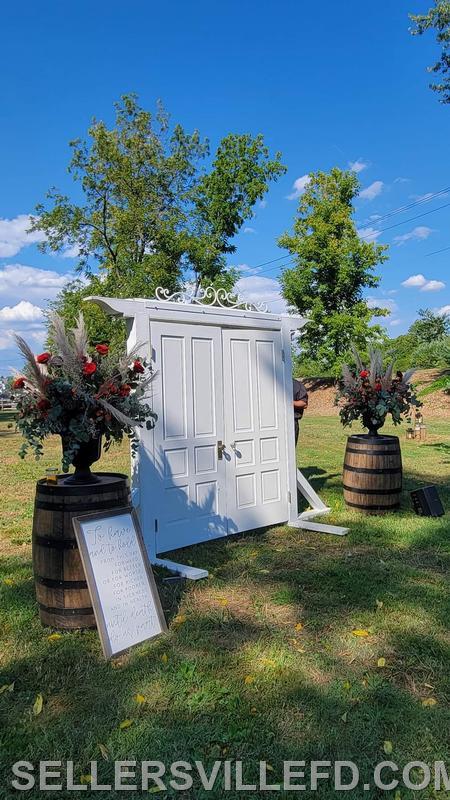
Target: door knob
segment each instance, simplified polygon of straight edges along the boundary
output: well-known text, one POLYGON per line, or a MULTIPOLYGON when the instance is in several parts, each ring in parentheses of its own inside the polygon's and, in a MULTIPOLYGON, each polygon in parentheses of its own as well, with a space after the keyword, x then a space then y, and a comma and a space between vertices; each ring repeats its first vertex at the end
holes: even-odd
POLYGON ((224 444, 222 440, 218 440, 217 445, 217 454, 218 460, 222 460, 223 459, 223 455, 226 449, 226 445, 224 444))

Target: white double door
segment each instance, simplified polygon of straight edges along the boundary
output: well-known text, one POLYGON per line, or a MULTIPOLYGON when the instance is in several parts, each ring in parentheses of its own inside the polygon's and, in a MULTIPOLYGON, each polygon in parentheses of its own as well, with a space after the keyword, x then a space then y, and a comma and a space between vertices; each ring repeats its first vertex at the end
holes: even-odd
POLYGON ((288 517, 288 502, 282 350, 280 333, 276 331, 246 330, 184 324, 151 322, 152 357, 158 374, 153 387, 153 407, 159 417, 153 432, 153 464, 156 474, 152 483, 155 518, 156 552, 164 552, 191 544, 285 521, 288 517))

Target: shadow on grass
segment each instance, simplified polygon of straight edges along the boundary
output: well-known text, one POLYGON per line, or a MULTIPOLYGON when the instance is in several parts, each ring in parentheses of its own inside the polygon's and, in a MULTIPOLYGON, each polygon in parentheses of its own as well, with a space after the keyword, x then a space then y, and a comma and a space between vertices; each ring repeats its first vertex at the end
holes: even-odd
MULTIPOLYGON (((66 634, 52 643, 38 621, 30 563, 11 556, 3 565, 13 584, 1 587, 2 626, 11 648, 0 677, 0 685, 15 683, 14 691, 0 694, 0 740, 5 781, 10 780, 9 765, 19 758, 74 760, 78 777, 89 772, 89 760, 99 759, 99 780, 112 782, 114 758, 202 761, 210 768, 215 759, 247 760, 246 780, 255 781, 260 758, 272 764, 271 783, 281 778, 280 760, 350 759, 357 762, 363 774, 384 758, 383 743, 387 738, 395 744, 395 761, 401 764, 413 759, 432 761, 446 758, 449 716, 444 703, 449 691, 447 627, 450 611, 446 579, 445 528, 441 519, 432 530, 418 517, 419 532, 410 546, 392 546, 390 522, 397 528, 411 516, 403 513, 389 519, 387 529, 380 529, 380 518, 348 514, 350 526, 363 528, 364 540, 328 538, 285 528, 275 528, 185 549, 168 557, 209 568, 213 578, 201 584, 158 582, 167 616, 172 619, 182 602, 188 611, 185 624, 173 625, 168 635, 140 647, 112 663, 103 662, 96 632, 66 634), (31 711, 37 692, 44 694, 44 710, 35 718, 31 711), (420 699, 431 694, 439 700, 436 708, 423 708, 420 699), (367 628, 371 635, 360 640, 352 636, 353 627, 367 628), (388 660, 385 670, 376 669, 380 654, 388 660), (99 743, 108 749, 109 761, 101 760, 99 743), (295 634, 293 621, 301 619, 304 629, 295 634), (226 607, 218 605, 217 596, 229 596, 226 607), (133 720, 130 728, 119 730, 123 719, 133 720), (142 705, 134 700, 138 692, 148 699, 142 705)), ((224 798, 219 783, 212 792, 170 792, 168 796, 224 798)), ((334 475, 309 467, 314 488, 321 489, 334 475)), ((314 795, 328 800, 336 795, 326 783, 314 795)), ((376 798, 379 794, 353 789, 352 798, 376 798)), ((408 476, 407 485, 417 485, 421 475, 408 476)), ((242 797, 242 792, 230 791, 226 797, 242 797)), ((95 792, 98 797, 111 797, 111 793, 95 792)))
MULTIPOLYGON (((382 741, 395 741, 396 761, 403 763, 416 756, 419 745, 421 761, 442 757, 448 716, 443 707, 430 710, 421 706, 419 688, 432 681, 434 694, 441 698, 449 688, 446 670, 450 651, 442 640, 442 618, 430 611, 430 632, 425 636, 392 626, 382 644, 390 666, 383 674, 372 667, 375 656, 355 655, 332 640, 338 626, 347 616, 350 608, 363 612, 371 608, 379 595, 395 616, 397 604, 407 605, 411 615, 432 609, 437 600, 429 588, 409 586, 404 567, 392 565, 387 569, 368 555, 353 568, 344 554, 331 564, 310 554, 299 574, 276 554, 273 566, 273 579, 292 591, 292 600, 305 610, 304 654, 289 647, 290 634, 283 624, 236 618, 232 614, 193 613, 186 624, 163 639, 141 647, 115 663, 103 663, 94 633, 64 635, 60 641, 48 643, 47 632, 28 617, 34 608, 29 585, 20 588, 14 599, 19 615, 25 614, 20 630, 25 653, 12 660, 1 682, 16 680, 15 692, 3 696, 2 740, 5 780, 8 766, 18 758, 74 760, 78 777, 88 772, 90 759, 99 759, 99 776, 103 782, 113 782, 113 765, 100 759, 99 743, 106 747, 111 761, 117 758, 160 760, 167 763, 180 758, 187 761, 202 760, 210 769, 215 759, 247 760, 247 780, 257 780, 257 761, 266 759, 273 767, 273 783, 280 777, 282 759, 316 760, 337 758, 354 760, 365 775, 382 757, 382 741), (271 652, 271 648, 284 653, 276 669, 261 670, 256 653, 271 652), (34 718, 30 709, 38 691, 44 694, 44 711, 34 718), (149 699, 139 707, 132 697, 139 692, 149 699), (120 732, 120 721, 132 718, 133 725, 120 732), (253 673, 254 683, 246 685, 243 675, 253 673)), ((176 796, 223 798, 220 783, 211 793, 176 796)), ((323 786, 317 797, 334 797, 332 789, 323 786)), ((351 797, 374 797, 378 795, 355 790, 351 797)), ((251 579, 265 588, 266 576, 251 579)), ((294 543, 289 564, 296 549, 300 555, 299 543, 294 543)), ((226 792, 229 797, 243 796, 240 792, 226 792)))

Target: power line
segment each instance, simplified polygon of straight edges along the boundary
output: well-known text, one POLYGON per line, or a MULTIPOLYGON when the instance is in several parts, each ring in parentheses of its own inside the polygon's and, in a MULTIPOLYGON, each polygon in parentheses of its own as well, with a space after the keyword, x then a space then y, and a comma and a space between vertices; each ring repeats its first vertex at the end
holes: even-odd
POLYGON ((263 266, 282 260, 286 258, 286 254, 276 258, 259 264, 248 267, 251 269, 256 269, 263 266))
MULTIPOLYGON (((389 218, 424 203, 428 202, 437 197, 450 192, 450 185, 426 197, 423 197, 410 204, 399 207, 378 218, 374 223, 378 224, 381 220, 389 218)), ((281 256, 255 265, 249 266, 250 270, 260 269, 259 268, 285 259, 286 255, 281 256)), ((450 204, 446 204, 423 214, 409 219, 396 225, 405 224, 427 214, 432 213, 446 207, 450 204)), ((264 274, 272 271, 275 269, 281 269, 289 264, 284 265, 280 265, 276 267, 272 267, 268 270, 261 271, 257 274, 264 274)), ((369 240, 373 238, 373 234, 368 234, 359 238, 369 240)), ((379 233, 397 226, 395 225, 380 229, 379 233)), ((290 264, 295 262, 291 261, 290 264)))
POLYGON ((448 246, 441 249, 425 254, 425 257, 431 256, 436 254, 441 253, 445 251, 450 250, 450 246, 448 246))
MULTIPOLYGON (((431 214, 448 207, 450 207, 450 202, 436 208, 415 216, 389 226, 380 229, 377 233, 382 233, 407 223, 431 214)), ((258 275, 265 274, 274 270, 275 269, 280 269, 290 265, 290 264, 295 263, 295 258, 285 264, 274 267, 269 268, 268 270, 262 270, 258 272, 258 275)), ((373 233, 368 235, 359 237, 363 239, 369 238, 367 239, 373 238, 373 233)), ((443 248, 446 249, 450 249, 450 248, 443 248)))
MULTIPOLYGON (((379 233, 389 230, 415 220, 431 214, 450 206, 450 202, 436 208, 407 219, 390 226, 388 226, 379 230, 379 233)), ((365 238, 364 236, 360 238, 365 238)))
POLYGON ((372 221, 376 224, 383 220, 391 217, 399 213, 401 213, 419 205, 430 201, 442 195, 446 195, 450 190, 450 186, 442 189, 435 193, 431 193, 427 196, 425 196, 411 203, 397 208, 389 212, 384 215, 377 217, 377 219, 372 221))

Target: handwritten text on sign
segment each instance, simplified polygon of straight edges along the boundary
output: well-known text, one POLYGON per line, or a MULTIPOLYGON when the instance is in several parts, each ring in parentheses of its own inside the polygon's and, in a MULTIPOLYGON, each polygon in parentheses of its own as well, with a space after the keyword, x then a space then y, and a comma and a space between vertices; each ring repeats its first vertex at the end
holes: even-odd
POLYGON ((124 513, 92 520, 78 520, 85 544, 81 549, 89 559, 92 574, 108 640, 110 654, 118 653, 132 646, 148 639, 162 632, 163 627, 157 605, 159 600, 151 583, 139 542, 137 533, 131 513, 124 513))

